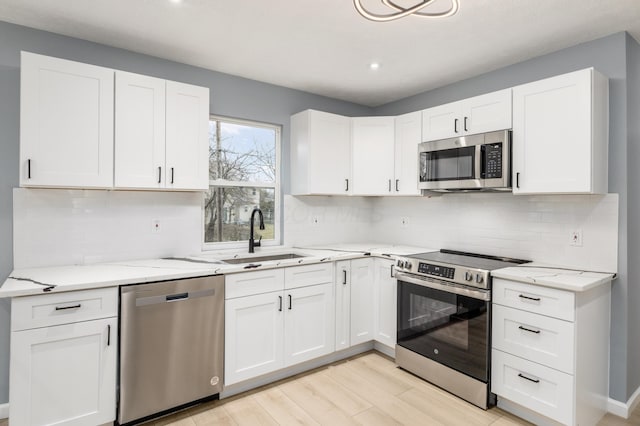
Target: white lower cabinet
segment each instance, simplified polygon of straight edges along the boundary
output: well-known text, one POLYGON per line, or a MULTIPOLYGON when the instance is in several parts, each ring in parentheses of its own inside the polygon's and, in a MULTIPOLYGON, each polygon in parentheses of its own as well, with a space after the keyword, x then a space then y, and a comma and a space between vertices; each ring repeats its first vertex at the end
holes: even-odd
POLYGON ((560 424, 587 426, 596 424, 606 412, 606 402, 608 398, 608 366, 610 299, 610 282, 584 292, 573 292, 496 278, 493 282, 492 360, 491 389, 499 398, 497 404, 536 424, 560 424))
POLYGON ((236 274, 226 277, 225 290, 225 385, 231 385, 299 363, 331 353, 335 350, 335 304, 333 288, 333 264, 316 264, 236 274), (260 293, 260 286, 270 290, 279 289, 266 293, 260 293))
MULTIPOLYGON (((77 296, 72 292, 55 295, 40 295, 13 299, 12 319, 27 312, 42 312, 41 307, 50 305, 49 296, 58 300, 55 307, 47 314, 54 323, 59 322, 60 313, 75 322, 11 331, 10 402, 10 424, 15 425, 96 425, 114 421, 116 412, 116 375, 118 335, 117 302, 117 290, 115 287, 106 298, 103 290, 83 291, 83 299, 92 292, 107 306, 115 306, 114 310, 107 309, 103 313, 107 318, 77 321, 82 316, 83 302, 76 302, 77 296)), ((41 315, 38 321, 42 323, 44 319, 41 315)))
POLYGON ((335 349, 340 350, 345 349, 351 346, 351 293, 350 276, 351 262, 350 260, 336 262, 335 269, 335 286, 336 302, 335 306, 336 318, 335 341, 335 349))
POLYGON ((225 300, 225 384, 228 385, 277 370, 284 367, 284 353, 283 349, 284 331, 283 293, 280 291, 225 300))
POLYGON ((369 341, 374 340, 375 312, 374 273, 374 258, 351 259, 350 272, 350 306, 351 310, 350 315, 350 345, 352 346, 369 341))
POLYGON ((375 340, 389 347, 395 348, 397 328, 397 281, 393 274, 394 261, 390 260, 377 258, 374 262, 375 270, 375 275, 374 279, 375 287, 375 340))

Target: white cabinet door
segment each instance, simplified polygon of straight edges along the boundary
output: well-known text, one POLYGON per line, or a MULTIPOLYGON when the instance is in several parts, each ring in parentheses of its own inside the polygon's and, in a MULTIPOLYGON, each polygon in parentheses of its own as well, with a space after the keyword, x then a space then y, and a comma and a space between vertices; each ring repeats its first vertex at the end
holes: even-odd
POLYGON ((464 134, 475 134, 499 130, 508 129, 512 128, 512 88, 507 89, 463 100, 462 117, 462 129, 464 134))
POLYGON ((462 135, 462 124, 460 121, 462 106, 461 101, 459 101, 426 109, 422 111, 422 141, 430 141, 454 137, 462 135))
POLYGON ((171 189, 190 190, 204 190, 209 188, 209 143, 208 139, 209 107, 209 89, 205 88, 171 81, 166 81, 166 187, 171 189))
POLYGON ((30 53, 22 51, 21 62, 20 186, 76 187, 111 188, 113 183, 114 70, 30 53))
POLYGON ((374 271, 372 258, 351 260, 351 346, 361 343, 374 340, 374 331, 375 323, 374 319, 375 311, 374 307, 375 303, 374 271))
POLYGON ((282 292, 273 292, 228 300, 225 303, 225 385, 229 385, 283 368, 284 302, 282 292))
POLYGON ((289 290, 285 290, 285 335, 284 352, 285 366, 289 366, 328 354, 333 352, 335 347, 335 303, 333 295, 333 283, 317 285, 289 290))
POLYGON ((599 193, 607 191, 607 134, 608 84, 605 78, 591 69, 579 71, 515 87, 513 93, 513 192, 517 194, 548 193, 599 193))
POLYGON ((10 424, 15 425, 50 425, 54 424, 77 425, 92 425, 103 424, 115 420, 117 341, 118 322, 116 317, 49 327, 13 332, 11 343, 10 394, 10 424))
POLYGON ((397 328, 397 280, 392 276, 394 263, 393 261, 384 259, 375 259, 375 291, 376 299, 375 304, 376 308, 375 323, 375 340, 391 348, 395 348, 397 328))
POLYGON ((291 148, 290 152, 291 170, 291 191, 292 195, 315 194, 348 194, 352 191, 351 178, 351 118, 314 110, 307 110, 291 116, 291 148))
POLYGON ((394 157, 395 121, 394 117, 358 117, 352 119, 352 163, 353 195, 391 195, 394 190, 394 157))
POLYGON ((350 294, 351 290, 350 281, 350 260, 336 262, 335 268, 336 320, 336 332, 335 346, 336 351, 350 347, 350 324, 351 302, 350 294))
POLYGON ((115 167, 114 186, 122 188, 164 188, 166 176, 165 159, 165 80, 116 70, 115 121, 115 167))
POLYGON ((418 186, 418 146, 421 141, 422 115, 420 111, 414 112, 402 115, 395 118, 395 163, 394 168, 395 180, 393 183, 393 194, 398 195, 421 195, 418 186))

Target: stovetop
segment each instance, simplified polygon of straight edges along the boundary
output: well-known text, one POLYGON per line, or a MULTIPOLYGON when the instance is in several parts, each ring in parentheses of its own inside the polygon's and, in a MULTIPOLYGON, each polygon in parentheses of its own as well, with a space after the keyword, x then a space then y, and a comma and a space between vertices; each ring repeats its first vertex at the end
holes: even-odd
POLYGON ((443 249, 438 252, 416 253, 397 260, 396 267, 397 271, 463 285, 487 290, 491 288, 491 271, 530 262, 525 260, 463 252, 443 249))

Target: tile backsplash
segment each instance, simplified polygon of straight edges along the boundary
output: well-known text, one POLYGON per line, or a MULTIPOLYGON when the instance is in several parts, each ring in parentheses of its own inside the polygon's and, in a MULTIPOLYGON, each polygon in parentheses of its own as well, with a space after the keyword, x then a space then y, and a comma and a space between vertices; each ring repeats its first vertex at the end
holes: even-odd
POLYGON ((343 197, 285 197, 285 228, 288 241, 295 245, 301 242, 310 245, 332 242, 380 242, 438 249, 443 248, 520 258, 580 269, 613 272, 617 271, 618 231, 618 194, 596 195, 569 195, 515 196, 510 193, 465 193, 426 197, 381 197, 368 199, 343 197), (571 233, 579 230, 582 234, 582 246, 571 246, 571 233), (328 218, 314 226, 311 221, 316 216, 328 218))
POLYGON ((16 188, 14 192, 14 268, 78 264, 185 255, 201 251, 202 227, 202 216, 201 211, 202 193, 175 192, 34 189, 16 188), (153 228, 157 222, 159 230, 153 228))

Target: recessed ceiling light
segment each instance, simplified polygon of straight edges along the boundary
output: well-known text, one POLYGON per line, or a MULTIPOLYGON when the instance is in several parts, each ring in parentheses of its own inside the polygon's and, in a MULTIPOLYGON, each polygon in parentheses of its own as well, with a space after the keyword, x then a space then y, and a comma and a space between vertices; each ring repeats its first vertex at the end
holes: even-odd
POLYGON ((170 0, 171 3, 176 4, 181 4, 183 0, 170 0))
POLYGON ((380 68, 380 64, 376 62, 374 62, 370 64, 369 67, 372 70, 378 70, 380 68))

